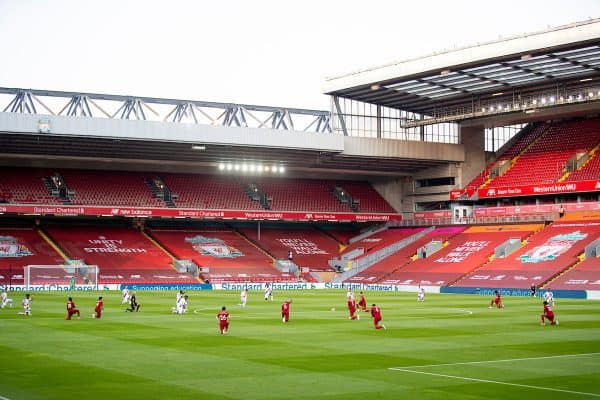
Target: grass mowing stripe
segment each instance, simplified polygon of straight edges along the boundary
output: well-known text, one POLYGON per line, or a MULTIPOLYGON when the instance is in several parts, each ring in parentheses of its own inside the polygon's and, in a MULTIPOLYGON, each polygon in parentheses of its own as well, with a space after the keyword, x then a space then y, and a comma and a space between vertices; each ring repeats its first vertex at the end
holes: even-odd
POLYGON ((415 368, 434 367, 446 366, 465 365, 469 365, 491 363, 513 362, 516 361, 537 360, 546 359, 561 358, 570 357, 591 356, 600 354, 600 352, 596 352, 592 353, 588 353, 570 354, 564 355, 544 356, 538 357, 516 358, 511 359, 489 360, 480 361, 462 362, 455 363, 437 364, 416 365, 403 367, 392 367, 387 369, 394 370, 399 370, 415 368))
POLYGON ((412 370, 408 369, 394 369, 394 371, 405 372, 417 374, 447 378, 470 381, 484 383, 489 383, 503 385, 533 389, 557 392, 587 396, 600 397, 600 394, 583 392, 574 391, 530 385, 507 382, 496 381, 483 379, 471 378, 452 375, 443 374, 412 370))

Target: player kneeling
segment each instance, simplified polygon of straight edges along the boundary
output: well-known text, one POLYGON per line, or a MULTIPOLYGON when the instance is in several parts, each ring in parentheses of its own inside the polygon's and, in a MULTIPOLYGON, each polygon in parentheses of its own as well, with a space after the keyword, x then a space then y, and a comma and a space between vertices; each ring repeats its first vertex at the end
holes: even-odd
POLYGON ((217 315, 216 317, 219 322, 219 330, 221 335, 229 333, 228 332, 230 315, 227 311, 225 306, 223 306, 221 310, 217 315))
POLYGON ((543 304, 543 313, 541 316, 541 325, 545 325, 545 319, 549 320, 551 325, 558 325, 558 320, 555 315, 553 311, 552 306, 549 305, 548 301, 544 301, 543 304))
POLYGON ((375 329, 386 329, 385 325, 379 323, 382 319, 381 312, 380 308, 374 304, 372 304, 371 311, 371 315, 373 319, 375 329))

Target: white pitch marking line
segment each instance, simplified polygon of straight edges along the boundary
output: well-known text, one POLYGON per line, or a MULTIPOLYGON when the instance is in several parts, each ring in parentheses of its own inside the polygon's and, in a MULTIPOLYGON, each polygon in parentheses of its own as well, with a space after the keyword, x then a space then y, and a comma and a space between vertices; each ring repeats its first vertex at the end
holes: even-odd
POLYGON ((11 400, 9 398, 2 396, 0 396, 0 400, 11 400))
POLYGON ((497 381, 464 377, 451 375, 442 374, 411 370, 407 369, 393 369, 396 371, 406 372, 418 374, 448 378, 470 381, 477 382, 498 384, 500 385, 513 386, 534 389, 557 392, 573 394, 596 397, 600 397, 600 394, 583 392, 574 391, 552 388, 537 386, 497 381))
POLYGON ((543 359, 564 358, 586 356, 600 355, 600 352, 596 352, 592 353, 587 353, 571 354, 563 355, 545 356, 539 357, 519 358, 509 359, 491 360, 479 361, 463 362, 455 363, 437 364, 417 365, 402 367, 391 367, 387 369, 394 370, 402 370, 414 368, 434 367, 443 366, 468 365, 472 365, 490 363, 515 362, 514 361, 539 360, 543 359))

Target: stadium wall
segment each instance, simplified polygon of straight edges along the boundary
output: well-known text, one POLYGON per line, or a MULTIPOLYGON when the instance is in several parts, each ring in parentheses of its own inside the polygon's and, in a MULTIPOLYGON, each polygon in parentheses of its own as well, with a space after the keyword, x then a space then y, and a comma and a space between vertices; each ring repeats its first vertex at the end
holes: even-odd
POLYGON ((487 164, 485 149, 485 137, 484 126, 469 127, 465 127, 461 125, 459 129, 460 135, 460 140, 464 147, 465 155, 465 160, 461 165, 457 174, 457 178, 455 183, 458 187, 462 188, 478 175, 486 168, 487 164))

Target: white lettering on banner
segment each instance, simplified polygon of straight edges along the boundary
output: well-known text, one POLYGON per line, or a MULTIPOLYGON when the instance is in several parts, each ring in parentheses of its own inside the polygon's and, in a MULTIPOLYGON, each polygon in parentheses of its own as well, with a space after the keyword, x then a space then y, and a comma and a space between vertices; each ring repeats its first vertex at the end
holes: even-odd
POLYGON ((462 244, 462 245, 455 248, 450 252, 443 257, 436 260, 433 262, 444 263, 459 263, 464 261, 468 257, 473 254, 482 250, 489 245, 490 241, 470 241, 462 244))
POLYGON ((577 189, 577 185, 575 183, 571 183, 571 184, 560 185, 540 186, 534 186, 533 188, 533 192, 536 193, 560 192, 570 191, 574 191, 577 189))
POLYGON ((84 251, 88 253, 147 253, 147 250, 143 248, 124 248, 119 246, 123 246, 123 240, 115 239, 107 239, 103 236, 101 236, 97 239, 91 239, 87 241, 92 245, 94 245, 98 247, 85 247, 84 251), (102 247, 98 246, 102 244, 102 247))
POLYGON ((285 246, 294 250, 295 253, 300 254, 306 255, 323 254, 329 254, 328 252, 319 248, 315 243, 305 239, 284 238, 276 239, 285 246))

